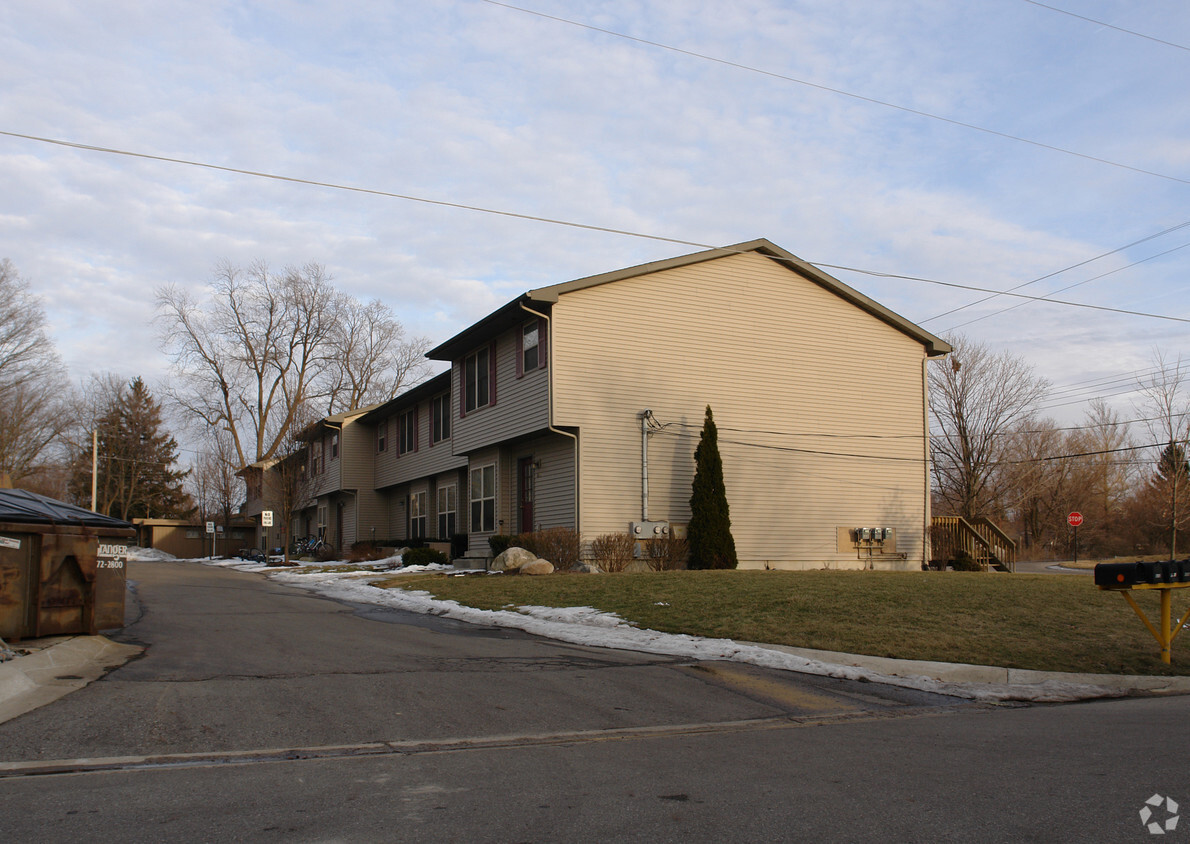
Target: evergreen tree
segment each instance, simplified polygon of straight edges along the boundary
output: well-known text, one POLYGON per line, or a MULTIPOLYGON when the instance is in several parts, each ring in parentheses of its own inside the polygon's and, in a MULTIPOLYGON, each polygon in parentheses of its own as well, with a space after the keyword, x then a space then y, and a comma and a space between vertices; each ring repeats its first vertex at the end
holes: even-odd
POLYGON ((1158 462, 1156 471, 1150 483, 1159 506, 1157 511, 1162 526, 1168 530, 1169 546, 1169 559, 1177 559, 1177 543, 1179 529, 1184 527, 1187 514, 1190 509, 1190 466, 1184 448, 1180 443, 1170 442, 1163 449, 1158 462))
POLYGON ((735 569, 738 564, 734 539, 731 533, 729 510, 724 483, 722 462, 718 446, 717 429, 708 404, 698 447, 695 452, 695 471, 690 502, 691 514, 687 535, 690 552, 689 565, 690 569, 735 569))
MULTIPOLYGON (((183 480, 190 472, 174 469, 178 462, 178 443, 163 427, 160 405, 156 402, 139 376, 109 399, 95 425, 98 437, 98 457, 96 491, 96 508, 98 512, 122 519, 145 518, 183 518, 194 509, 190 498, 183 488, 183 480)), ((84 447, 77 456, 70 486, 72 497, 80 503, 90 504, 92 452, 90 447, 84 447)))

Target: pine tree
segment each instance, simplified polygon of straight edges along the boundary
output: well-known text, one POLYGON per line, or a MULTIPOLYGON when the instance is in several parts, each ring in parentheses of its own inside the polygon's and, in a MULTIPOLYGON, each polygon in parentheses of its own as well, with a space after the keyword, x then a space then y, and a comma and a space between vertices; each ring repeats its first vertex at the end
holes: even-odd
MULTIPOLYGON (((193 510, 193 505, 182 484, 189 472, 174 469, 178 461, 177 441, 162 428, 161 408, 139 377, 112 397, 97 420, 98 454, 96 489, 96 509, 100 512, 121 519, 146 518, 183 518, 193 510)), ((76 502, 90 504, 92 450, 88 446, 77 455, 70 490, 76 502)))
POLYGON ((687 535, 690 553, 689 564, 690 569, 735 569, 738 564, 734 539, 731 533, 729 510, 724 483, 722 462, 718 446, 717 428, 708 404, 700 439, 695 454, 695 471, 690 502, 691 514, 687 535))
POLYGON ((1157 469, 1150 483, 1160 502, 1159 514, 1163 525, 1169 532, 1169 556, 1171 560, 1176 559, 1178 532, 1185 520, 1187 511, 1190 507, 1190 464, 1187 460, 1185 450, 1180 443, 1170 442, 1162 451, 1157 465, 1157 469))

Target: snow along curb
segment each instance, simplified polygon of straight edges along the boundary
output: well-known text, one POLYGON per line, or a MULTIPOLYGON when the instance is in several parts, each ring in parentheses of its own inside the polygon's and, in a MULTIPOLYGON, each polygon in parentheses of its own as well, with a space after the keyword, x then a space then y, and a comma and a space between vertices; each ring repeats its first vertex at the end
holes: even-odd
POLYGON ((373 604, 484 625, 507 627, 574 644, 631 650, 704 660, 725 660, 842 679, 875 682, 988 702, 1007 701, 1058 702, 1123 696, 1131 692, 1190 692, 1190 678, 1071 674, 878 658, 659 632, 635 627, 615 615, 588 608, 521 607, 514 610, 489 611, 467 607, 452 601, 435 599, 428 592, 378 588, 365 581, 373 572, 357 572, 346 575, 330 573, 303 573, 276 569, 262 572, 281 583, 309 589, 335 599, 373 604))

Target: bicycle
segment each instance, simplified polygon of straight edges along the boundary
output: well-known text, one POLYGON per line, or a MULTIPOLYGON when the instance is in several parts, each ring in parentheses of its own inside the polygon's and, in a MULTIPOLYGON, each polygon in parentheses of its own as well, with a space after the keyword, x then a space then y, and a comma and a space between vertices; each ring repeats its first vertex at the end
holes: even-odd
POLYGON ((331 545, 321 538, 311 535, 309 536, 295 539, 294 546, 294 556, 299 558, 307 556, 316 558, 332 554, 334 549, 331 545))

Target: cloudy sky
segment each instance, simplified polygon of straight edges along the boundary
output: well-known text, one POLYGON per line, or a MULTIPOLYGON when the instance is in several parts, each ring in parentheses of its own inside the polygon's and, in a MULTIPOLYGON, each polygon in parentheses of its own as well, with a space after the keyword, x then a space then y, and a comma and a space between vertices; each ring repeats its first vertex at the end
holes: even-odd
POLYGON ((1149 369, 1154 349, 1190 356, 1190 225, 1190 161, 1190 7, 1182 0, 1051 0, 1056 9, 1026 0, 524 0, 521 8, 478 0, 303 2, 9 0, 0 7, 0 142, 0 249, 45 301, 55 341, 76 380, 98 371, 157 380, 168 373, 153 324, 155 289, 168 282, 202 289, 217 262, 322 263, 349 293, 390 303, 411 331, 440 341, 526 289, 698 250, 666 239, 718 246, 764 236, 943 337, 953 330, 1022 355, 1056 385, 1051 414, 1076 421, 1091 395, 1113 396, 1127 412, 1130 374, 1149 369), (966 308, 987 295, 893 275, 1003 291, 1079 264, 1019 291, 1175 320, 1001 297, 966 308), (54 144, 27 136, 342 186, 326 187, 54 144), (554 220, 533 221, 453 205, 554 220))

